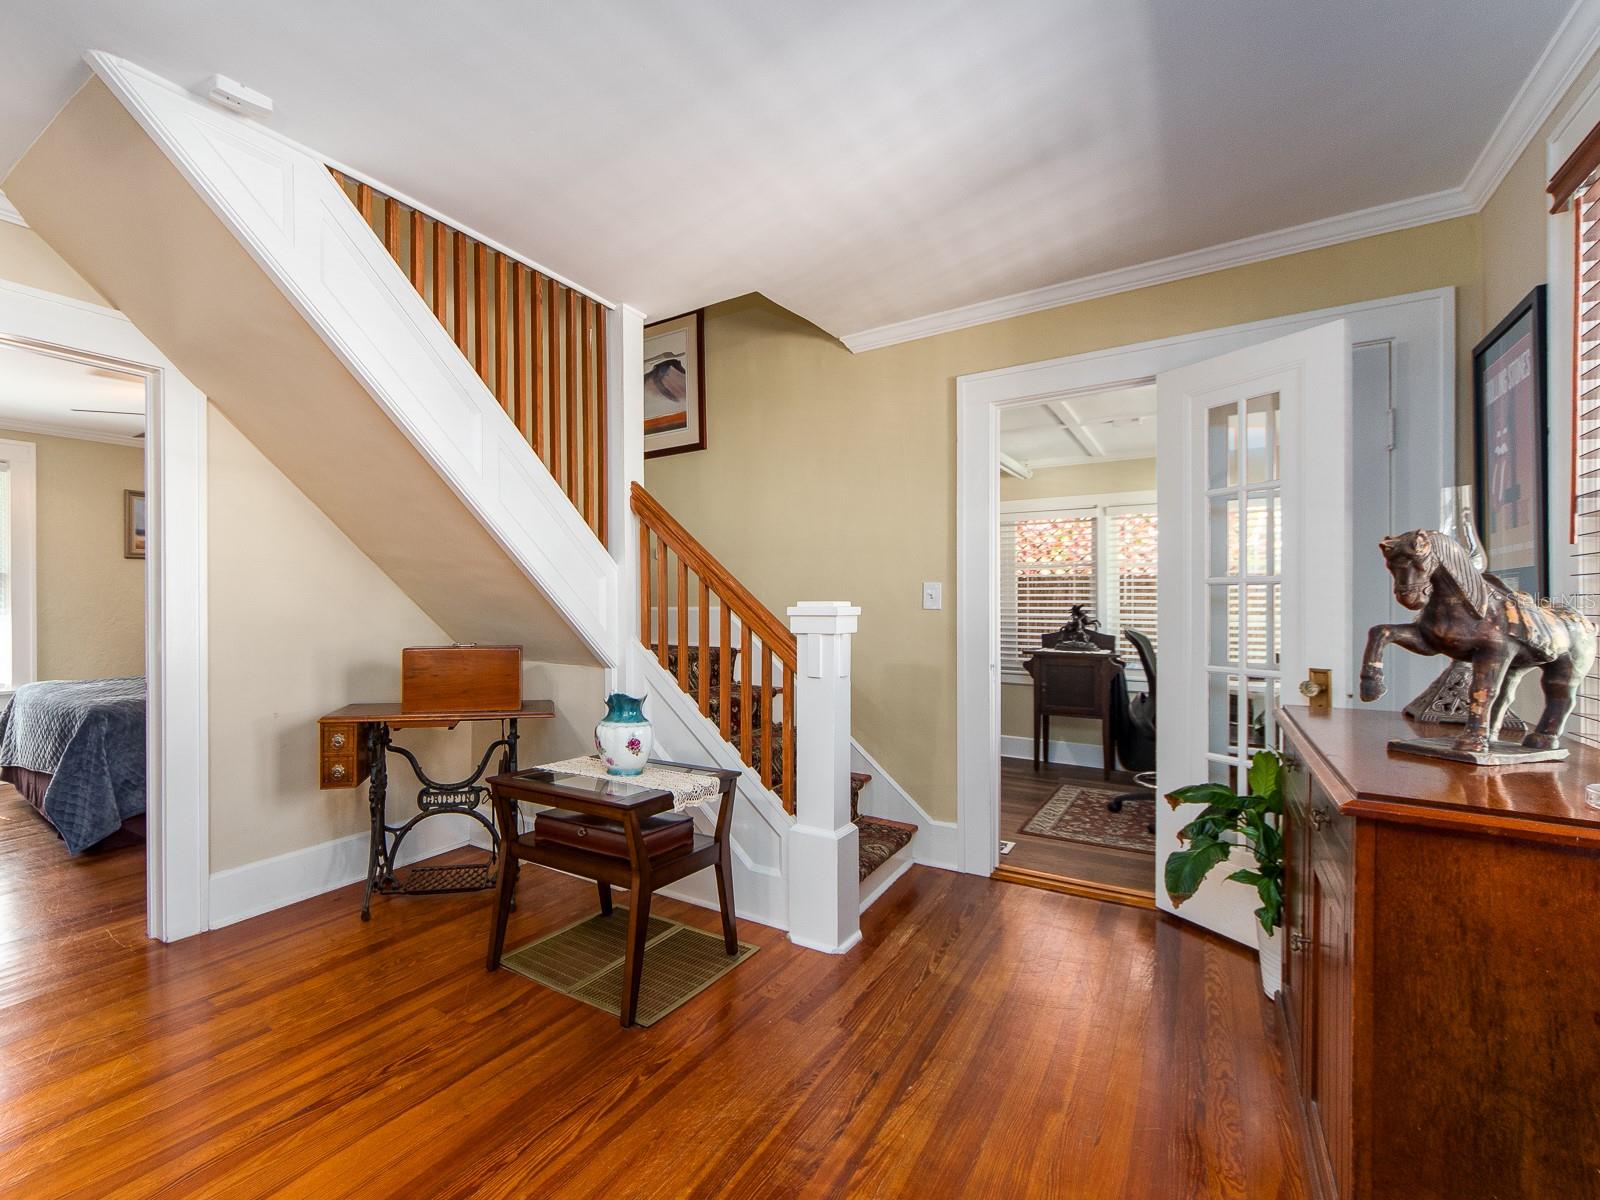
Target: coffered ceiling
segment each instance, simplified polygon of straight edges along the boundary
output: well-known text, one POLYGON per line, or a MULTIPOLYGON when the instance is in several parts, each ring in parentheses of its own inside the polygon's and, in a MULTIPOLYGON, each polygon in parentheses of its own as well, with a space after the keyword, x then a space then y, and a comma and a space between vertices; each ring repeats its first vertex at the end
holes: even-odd
POLYGON ((1468 177, 1567 13, 1570 0, 1340 0, 1205 0, 793 0, 613 0, 559 6, 518 1, 219 4, 212 0, 11 0, 0 11, 0 174, 4 174, 86 76, 82 52, 103 48, 189 87, 220 71, 274 98, 274 128, 420 199, 606 296, 663 316, 756 290, 859 346, 884 326, 1380 206, 1392 223, 1444 214, 1468 177))

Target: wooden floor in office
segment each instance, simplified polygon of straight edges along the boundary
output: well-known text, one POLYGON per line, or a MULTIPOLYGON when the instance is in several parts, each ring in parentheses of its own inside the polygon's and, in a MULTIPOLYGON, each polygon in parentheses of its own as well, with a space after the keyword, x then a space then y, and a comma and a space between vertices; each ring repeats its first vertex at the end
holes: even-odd
POLYGON ((1046 763, 1035 773, 1031 760, 1005 757, 1001 758, 1001 839, 1015 841, 1015 849, 1000 859, 1001 866, 1071 880, 1097 884, 1153 897, 1154 854, 1038 836, 1021 832, 1022 827, 1061 786, 1072 781, 1099 788, 1123 788, 1134 792, 1131 775, 1115 771, 1110 782, 1102 778, 1100 770, 1046 763))
MULTIPOLYGON (((762 950, 652 1030, 621 1031, 614 1018, 506 972, 484 973, 488 894, 379 899, 369 925, 358 920, 359 890, 350 887, 168 947, 143 938, 142 857, 138 850, 70 860, 40 820, 15 799, 0 809, 0 1193, 7 1197, 595 1197, 1006 1197, 1292 1200, 1306 1195, 1272 1016, 1245 951, 1151 913, 916 866, 866 916, 861 946, 838 958, 794 948, 779 932, 746 922, 740 934, 762 950)), ((534 868, 525 872, 510 938, 516 944, 583 915, 595 901, 590 885, 534 868)), ((713 929, 714 913, 667 901, 665 915, 713 929)))

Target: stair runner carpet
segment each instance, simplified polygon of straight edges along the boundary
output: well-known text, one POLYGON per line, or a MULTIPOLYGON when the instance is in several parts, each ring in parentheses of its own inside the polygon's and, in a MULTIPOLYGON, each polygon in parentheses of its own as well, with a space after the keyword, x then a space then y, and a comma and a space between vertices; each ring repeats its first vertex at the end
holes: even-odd
POLYGON ((863 881, 908 844, 916 830, 916 825, 858 813, 859 793, 871 778, 869 774, 853 772, 851 776, 851 816, 858 829, 858 861, 859 879, 863 881))

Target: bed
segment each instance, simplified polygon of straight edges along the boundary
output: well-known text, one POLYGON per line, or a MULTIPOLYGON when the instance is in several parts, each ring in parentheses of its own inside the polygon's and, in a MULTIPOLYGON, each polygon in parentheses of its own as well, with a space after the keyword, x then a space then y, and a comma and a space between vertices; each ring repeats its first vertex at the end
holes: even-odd
POLYGON ((13 784, 59 833, 73 856, 115 835, 142 837, 146 797, 146 685, 142 676, 94 680, 52 681, 20 685, 0 718, 0 778, 13 784))

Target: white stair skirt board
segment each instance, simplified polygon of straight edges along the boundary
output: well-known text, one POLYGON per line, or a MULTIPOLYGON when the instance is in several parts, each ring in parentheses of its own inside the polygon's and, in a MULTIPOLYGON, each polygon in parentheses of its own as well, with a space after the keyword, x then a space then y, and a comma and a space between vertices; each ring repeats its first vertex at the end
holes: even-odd
MULTIPOLYGON (((904 853, 916 864, 950 870, 957 869, 959 843, 956 823, 933 819, 889 773, 853 738, 851 744, 852 770, 873 776, 860 796, 859 811, 865 814, 917 825, 917 831, 908 846, 891 859, 890 864, 904 853)), ((864 883, 875 885, 877 877, 890 868, 887 862, 864 883)))
MULTIPOLYGON (((1101 769, 1103 765, 1103 754, 1100 745, 1065 741, 1050 741, 1049 746, 1049 759, 1052 764, 1101 769)), ((1007 735, 1001 737, 1001 757, 1027 760, 1031 765, 1033 754, 1033 743, 1030 738, 1007 735)))
MULTIPOLYGON (((370 836, 365 831, 213 874, 210 880, 209 915, 211 928, 217 929, 366 879, 370 836)), ((469 844, 471 831, 482 827, 466 816, 447 815, 427 819, 407 835, 397 862, 400 867, 469 844)), ((359 900, 351 905, 351 920, 359 920, 359 900)), ((375 920, 382 908, 375 907, 375 920)))
POLYGON ((864 913, 902 876, 916 863, 911 851, 916 839, 892 856, 862 882, 863 893, 860 901, 859 912, 864 913))

